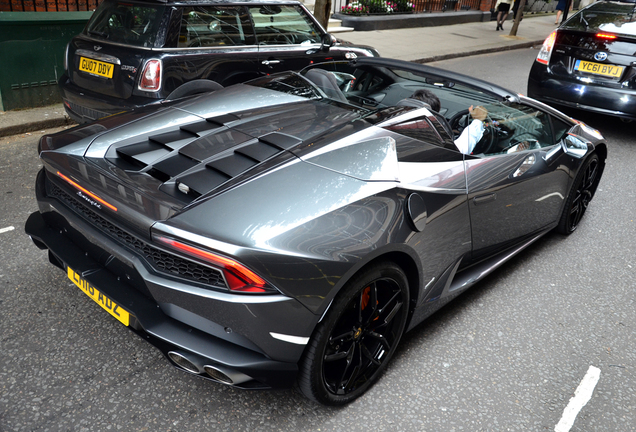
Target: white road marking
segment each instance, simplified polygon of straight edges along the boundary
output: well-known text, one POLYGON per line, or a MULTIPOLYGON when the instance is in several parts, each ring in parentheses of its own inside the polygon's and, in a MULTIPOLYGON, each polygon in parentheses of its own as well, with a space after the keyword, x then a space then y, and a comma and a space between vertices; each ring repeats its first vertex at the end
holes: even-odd
POLYGON ((0 230, 0 234, 11 231, 15 229, 13 226, 8 226, 10 227, 2 228, 0 230))
POLYGON ((557 196, 562 200, 564 199, 563 195, 558 192, 554 192, 539 198, 535 200, 535 201, 539 202, 553 196, 557 196))
POLYGON ((564 411, 561 419, 554 429, 555 432, 567 432, 571 429, 580 410, 587 404, 591 397, 600 377, 600 369, 591 365, 586 374, 576 390, 574 395, 570 400, 564 411))

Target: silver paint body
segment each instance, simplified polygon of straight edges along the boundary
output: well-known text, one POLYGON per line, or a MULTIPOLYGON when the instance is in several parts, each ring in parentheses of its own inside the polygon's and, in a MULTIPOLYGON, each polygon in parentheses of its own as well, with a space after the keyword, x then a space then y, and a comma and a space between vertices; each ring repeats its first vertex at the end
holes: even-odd
MULTIPOLYGON (((163 314, 201 332, 258 353, 274 361, 296 364, 314 329, 338 293, 353 275, 376 260, 394 260, 408 272, 412 300, 409 330, 556 225, 573 180, 584 158, 572 154, 565 144, 530 152, 477 158, 456 153, 442 162, 426 156, 439 154, 440 148, 423 142, 422 161, 400 162, 397 149, 406 138, 364 120, 356 110, 248 85, 240 84, 183 102, 79 140, 60 149, 41 152, 49 180, 71 192, 54 174, 60 170, 119 208, 116 216, 103 212, 106 219, 150 243, 153 235, 166 235, 230 256, 252 269, 280 292, 273 295, 236 294, 162 276, 153 271, 132 253, 101 236, 95 228, 52 199, 39 198, 41 214, 61 214, 81 237, 100 244, 106 254, 137 272, 163 314), (131 173, 106 162, 117 155, 117 150, 155 135, 228 113, 236 116, 215 130, 178 145, 190 150, 230 131, 257 139, 273 132, 297 138, 301 142, 187 204, 161 191, 162 183, 143 170, 131 173), (524 161, 533 167, 518 177, 512 176, 524 161), (103 176, 118 182, 119 195, 112 192, 103 176)), ((587 154, 603 143, 572 122, 572 131, 590 145, 587 154)), ((200 343, 181 344, 202 357, 215 359, 215 350, 200 343)), ((248 144, 238 143, 205 155, 208 164, 248 144)), ((143 328, 160 339, 170 339, 160 326, 143 328)), ((563 115, 544 106, 553 116, 563 115)), ((202 169, 198 165, 183 175, 202 169)), ((432 115, 425 107, 420 114, 432 115)))

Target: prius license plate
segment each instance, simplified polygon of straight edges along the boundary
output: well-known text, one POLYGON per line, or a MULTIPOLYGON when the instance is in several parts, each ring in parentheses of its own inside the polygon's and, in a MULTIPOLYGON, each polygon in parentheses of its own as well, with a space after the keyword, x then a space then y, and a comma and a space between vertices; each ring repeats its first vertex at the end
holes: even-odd
POLYGON ((128 326, 130 322, 130 314, 109 298, 104 295, 93 286, 91 285, 70 267, 67 267, 67 275, 69 279, 87 295, 123 324, 128 326))
POLYGON ((611 77, 616 78, 620 78, 625 67, 615 65, 603 64, 579 60, 578 59, 575 65, 575 69, 579 71, 593 74, 611 77))
POLYGON ((79 69, 84 72, 108 78, 112 78, 114 69, 114 64, 99 61, 83 57, 80 57, 79 69))

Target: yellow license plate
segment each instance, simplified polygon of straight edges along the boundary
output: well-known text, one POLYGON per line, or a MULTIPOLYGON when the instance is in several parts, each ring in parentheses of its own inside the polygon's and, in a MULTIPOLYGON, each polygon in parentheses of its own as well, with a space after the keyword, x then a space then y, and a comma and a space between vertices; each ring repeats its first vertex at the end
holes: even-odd
POLYGON ((80 57, 79 69, 84 72, 108 78, 112 78, 114 69, 114 65, 112 64, 99 61, 83 57, 80 57))
POLYGON ((624 69, 624 66, 617 66, 613 65, 603 64, 578 60, 576 63, 575 69, 583 72, 600 75, 617 78, 620 78, 624 69))
POLYGON ((109 298, 105 296, 73 270, 69 267, 67 267, 67 275, 70 280, 86 294, 114 317, 126 326, 128 326, 130 322, 130 314, 109 298))

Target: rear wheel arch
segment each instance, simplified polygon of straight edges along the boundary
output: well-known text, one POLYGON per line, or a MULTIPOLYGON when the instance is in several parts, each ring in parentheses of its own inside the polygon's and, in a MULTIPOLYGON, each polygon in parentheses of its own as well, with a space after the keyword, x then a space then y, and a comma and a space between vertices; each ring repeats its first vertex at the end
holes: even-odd
POLYGON ((409 309, 409 315, 407 319, 407 329, 408 327, 420 294, 420 272, 413 258, 408 254, 401 252, 392 252, 375 259, 370 263, 382 261, 390 261, 399 266, 406 275, 409 287, 409 296, 410 300, 409 309))
POLYGON ((332 306, 334 300, 338 295, 342 288, 359 274, 376 265, 382 262, 391 262, 395 264, 405 273, 408 283, 410 303, 409 306, 409 315, 407 321, 407 329, 409 324, 419 297, 421 283, 420 279, 421 271, 419 267, 416 263, 415 258, 405 251, 390 251, 378 255, 356 267, 342 278, 338 286, 338 290, 334 295, 326 309, 322 312, 321 316, 324 317, 332 306))
POLYGON ((362 395, 382 374, 399 343, 409 317, 409 310, 404 308, 409 296, 409 277, 399 265, 384 256, 369 263, 349 278, 336 295, 321 321, 316 327, 299 363, 298 388, 305 396, 317 402, 329 405, 343 405, 362 395))

